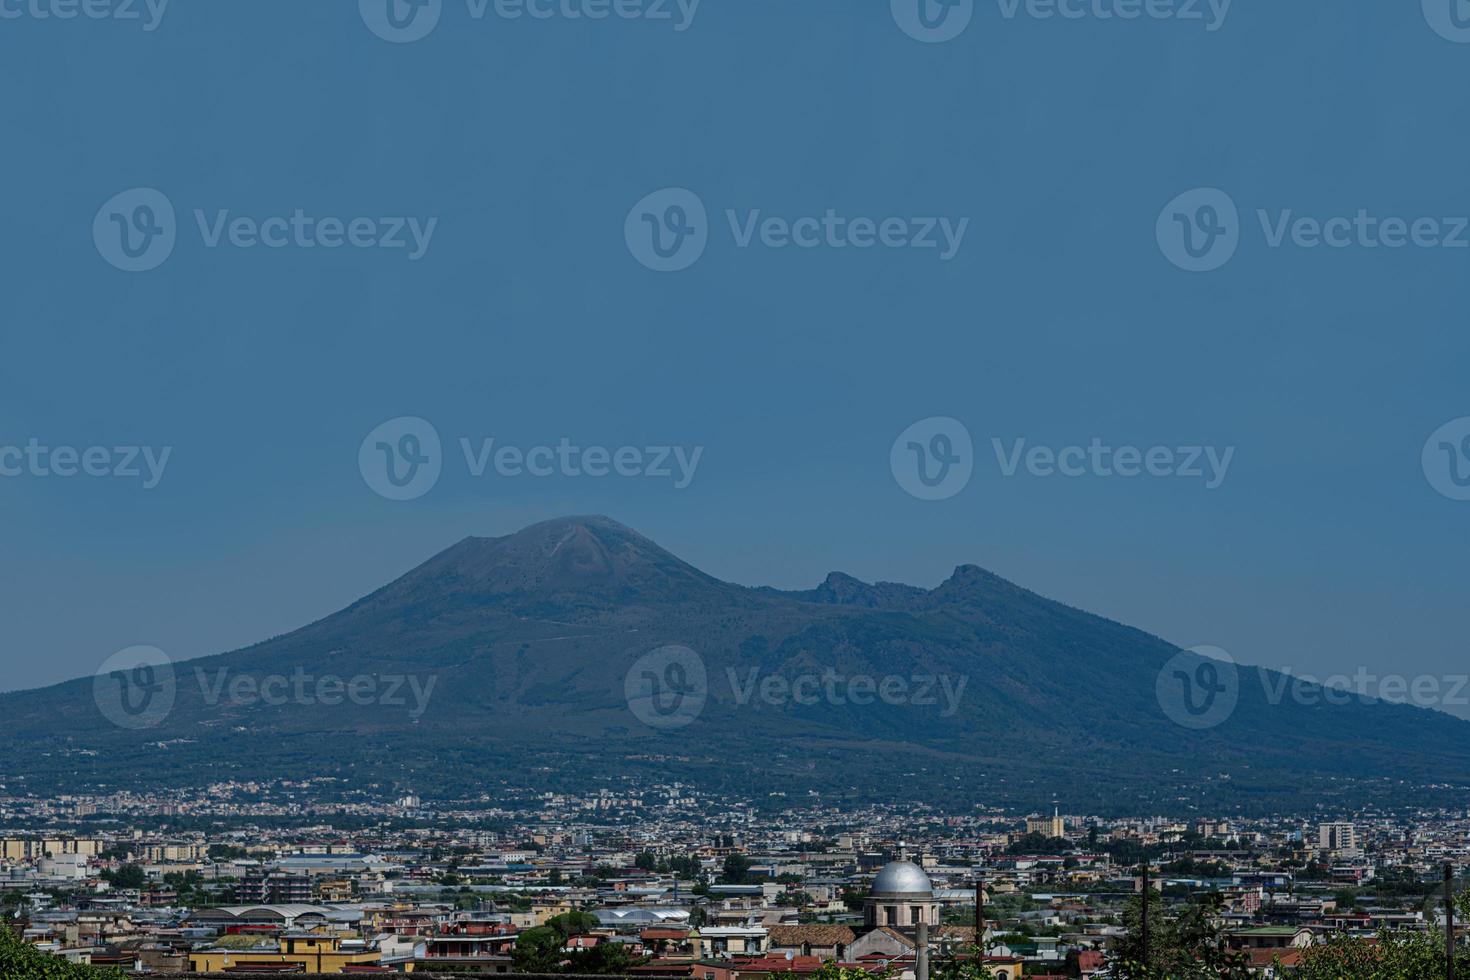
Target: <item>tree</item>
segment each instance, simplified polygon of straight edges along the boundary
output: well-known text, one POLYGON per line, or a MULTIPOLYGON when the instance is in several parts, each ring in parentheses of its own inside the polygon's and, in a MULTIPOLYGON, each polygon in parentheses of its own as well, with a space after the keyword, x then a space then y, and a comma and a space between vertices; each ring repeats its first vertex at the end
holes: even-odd
MULTIPOLYGON (((828 960, 812 973, 805 976, 802 980, 889 980, 893 973, 887 970, 874 972, 858 967, 848 967, 840 966, 834 961, 828 960)), ((771 974, 771 980, 798 980, 793 971, 771 974)))
POLYGON ((513 960, 517 973, 546 973, 561 972, 568 964, 577 967, 570 972, 616 972, 629 964, 625 949, 621 961, 616 960, 616 954, 606 953, 594 959, 587 959, 585 954, 596 951, 584 951, 574 954, 563 953, 562 950, 570 936, 583 934, 599 927, 601 922, 594 914, 580 911, 573 911, 550 918, 545 925, 528 930, 518 935, 513 954, 513 960))
POLYGON ((751 862, 749 858, 742 854, 736 853, 730 853, 724 860, 720 882, 727 884, 744 884, 748 881, 751 862))
POLYGON ((628 951, 626 944, 620 942, 604 941, 591 949, 578 951, 570 955, 566 967, 567 972, 578 974, 598 974, 619 975, 626 974, 628 968, 637 962, 628 951))
POLYGON ((121 889, 142 889, 146 883, 146 874, 140 866, 133 864, 127 864, 114 871, 104 871, 102 877, 113 887, 121 889))
MULTIPOLYGON (((1291 975, 1296 980, 1441 980, 1445 975, 1445 950, 1443 936, 1436 929, 1427 933, 1387 930, 1379 934, 1376 943, 1344 934, 1333 935, 1325 943, 1304 950, 1301 966, 1291 975)), ((1470 976, 1470 953, 1460 950, 1455 953, 1456 976, 1470 976)), ((1470 893, 1461 893, 1455 900, 1457 921, 1470 914, 1470 893)))
POLYGON ((0 924, 0 976, 7 980, 108 980, 114 978, 121 980, 123 974, 118 970, 97 968, 69 963, 64 959, 46 954, 24 942, 6 925, 0 924))
POLYGON ((564 939, 556 930, 546 925, 524 931, 517 938, 513 953, 515 971, 523 973, 548 973, 558 971, 564 955, 561 951, 564 939))
POLYGON ((1147 948, 1142 940, 1142 900, 1130 900, 1124 911, 1125 936, 1115 945, 1113 975, 1122 980, 1248 980, 1251 976, 1246 955, 1227 946, 1220 914, 1223 907, 1223 897, 1213 893, 1189 905, 1172 918, 1163 914, 1163 898, 1157 891, 1149 890, 1150 915, 1147 948))
POLYGON ((935 980, 993 980, 993 972, 984 964, 982 951, 976 946, 966 947, 962 952, 946 956, 937 960, 933 965, 930 976, 935 980))

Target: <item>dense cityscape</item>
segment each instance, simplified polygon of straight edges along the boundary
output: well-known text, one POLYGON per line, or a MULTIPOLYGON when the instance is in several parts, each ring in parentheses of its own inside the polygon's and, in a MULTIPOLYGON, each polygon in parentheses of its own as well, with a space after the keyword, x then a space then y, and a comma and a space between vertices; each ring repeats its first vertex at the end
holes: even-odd
POLYGON ((1050 812, 1006 813, 977 802, 968 813, 941 812, 921 801, 855 810, 803 799, 771 812, 769 800, 721 799, 683 785, 613 786, 581 796, 510 792, 469 800, 432 800, 410 793, 382 802, 320 802, 310 782, 214 784, 196 793, 39 797, 0 794, 0 905, 14 932, 34 950, 78 965, 147 973, 566 973, 729 980, 812 975, 836 968, 880 976, 1130 977, 1147 874, 1155 944, 1179 940, 1178 924, 1203 911, 1215 950, 1243 976, 1292 976, 1312 951, 1346 939, 1393 934, 1427 939, 1444 930, 1443 874, 1470 866, 1470 815, 1461 810, 1238 818, 1097 817, 1067 812, 1064 798, 1050 812))

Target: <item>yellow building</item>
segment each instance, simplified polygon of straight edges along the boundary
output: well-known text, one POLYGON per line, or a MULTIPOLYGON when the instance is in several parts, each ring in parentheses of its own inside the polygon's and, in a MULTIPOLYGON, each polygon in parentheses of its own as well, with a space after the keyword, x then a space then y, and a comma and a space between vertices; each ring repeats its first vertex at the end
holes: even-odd
POLYGON ((260 966, 268 964, 301 964, 307 974, 337 974, 349 965, 381 965, 380 951, 365 949, 358 942, 344 949, 342 938, 330 935, 294 933, 280 936, 277 941, 279 949, 252 947, 237 949, 218 947, 189 953, 189 968, 191 972, 202 973, 224 972, 242 966, 260 966))
POLYGON ((556 916, 566 914, 574 911, 574 907, 568 902, 557 902, 555 903, 533 903, 531 911, 533 918, 533 924, 537 926, 545 925, 548 920, 556 916))
POLYGON ((168 842, 145 844, 135 850, 142 860, 151 863, 188 863, 200 861, 205 853, 204 845, 195 843, 168 842))
POLYGON ((1026 821, 1026 834, 1040 834, 1049 838, 1062 838, 1066 836, 1065 822, 1057 812, 1050 816, 1028 817, 1026 821))
POLYGON ((341 878, 323 879, 317 882, 316 887, 320 900, 326 902, 350 902, 353 897, 353 885, 349 879, 341 878))
POLYGON ((14 862, 40 859, 49 855, 54 856, 77 854, 94 858, 104 848, 101 839, 84 838, 31 839, 27 838, 0 838, 0 859, 14 862))

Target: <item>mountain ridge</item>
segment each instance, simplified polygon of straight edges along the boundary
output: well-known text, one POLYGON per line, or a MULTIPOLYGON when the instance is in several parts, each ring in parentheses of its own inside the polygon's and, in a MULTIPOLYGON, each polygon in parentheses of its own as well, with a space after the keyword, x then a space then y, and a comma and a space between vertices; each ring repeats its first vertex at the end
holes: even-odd
POLYGON ((0 696, 0 747, 12 761, 0 773, 36 785, 69 785, 68 764, 87 759, 92 779, 115 786, 135 772, 174 786, 292 771, 311 738, 328 739, 339 778, 425 787, 428 769, 447 792, 467 789, 489 774, 530 784, 564 785, 543 773, 555 763, 584 773, 582 784, 671 753, 684 761, 654 767, 711 786, 884 795, 919 767, 936 800, 963 796, 980 772, 993 799, 1036 800, 1069 784, 1072 797, 1154 799, 1159 805, 1256 804, 1412 782, 1455 781, 1470 767, 1470 724, 1441 714, 1378 702, 1337 707, 1270 700, 1273 672, 1238 671, 1237 702, 1220 722, 1195 730, 1171 717, 1162 692, 1177 674, 1187 683, 1203 661, 1154 636, 1050 599, 968 563, 932 589, 831 573, 813 589, 789 591, 721 582, 610 517, 555 518, 500 537, 466 537, 348 606, 295 631, 237 650, 170 665, 178 690, 159 723, 137 730, 107 724, 91 678, 0 696), (229 682, 251 689, 300 672, 359 679, 367 686, 395 676, 431 692, 419 714, 372 704, 273 703, 230 695, 229 682), (705 679, 698 715, 675 727, 640 714, 629 690, 648 658, 670 647, 689 649, 705 679), (908 700, 852 697, 857 678, 906 690, 908 700), (811 704, 793 701, 790 692, 820 692, 811 704))

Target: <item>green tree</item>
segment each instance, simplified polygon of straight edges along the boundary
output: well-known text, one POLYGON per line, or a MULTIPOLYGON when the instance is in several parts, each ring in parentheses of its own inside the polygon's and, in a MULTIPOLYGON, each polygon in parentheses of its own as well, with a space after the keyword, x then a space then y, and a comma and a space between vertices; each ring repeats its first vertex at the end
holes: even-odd
POLYGON ((1123 980, 1248 980, 1251 976, 1245 954, 1227 947, 1221 916, 1223 897, 1213 893, 1187 906, 1173 916, 1165 915, 1162 895, 1151 890, 1149 898, 1150 916, 1147 948, 1142 942, 1142 899, 1130 901, 1124 911, 1125 936, 1115 945, 1113 975, 1123 980))
POLYGON ((124 976, 121 971, 71 964, 61 958, 47 954, 23 942, 6 924, 0 923, 0 976, 7 980, 108 980, 112 978, 119 980, 124 976))
POLYGON ((522 973, 549 973, 557 971, 564 956, 561 952, 563 937, 555 930, 545 925, 524 931, 517 937, 512 956, 515 970, 522 973))
POLYGON ((146 883, 146 874, 140 866, 133 864, 127 864, 114 871, 103 871, 103 878, 115 888, 124 889, 142 889, 146 883))
MULTIPOLYGON (((1296 980, 1441 980, 1445 975, 1445 948, 1442 934, 1435 929, 1427 933, 1385 930, 1374 943, 1359 937, 1340 934, 1329 937, 1327 941, 1304 951, 1301 965, 1290 975, 1296 980)), ((1470 954, 1458 949, 1455 954, 1455 972, 1457 976, 1470 976, 1470 954)), ((1456 918, 1460 921, 1470 913, 1470 893, 1463 893, 1456 897, 1456 918)))
POLYGON ((930 975, 934 980, 993 980, 994 974, 984 963, 980 949, 973 946, 938 959, 933 964, 930 975))
MULTIPOLYGON (((559 972, 579 954, 568 954, 561 951, 571 936, 585 933, 600 926, 600 920, 592 913, 573 911, 550 918, 545 925, 527 930, 519 935, 513 951, 513 961, 517 971, 525 973, 548 973, 559 972)), ((604 972, 598 969, 589 972, 604 972)))
MULTIPOLYGON (((803 976, 802 980, 889 980, 893 972, 888 970, 874 972, 858 967, 839 966, 835 961, 827 960, 813 973, 803 976)), ((771 980, 798 980, 793 971, 771 974, 771 980)))
POLYGON ((725 858, 720 879, 720 883, 731 884, 744 884, 748 883, 751 860, 743 854, 733 853, 725 858))

